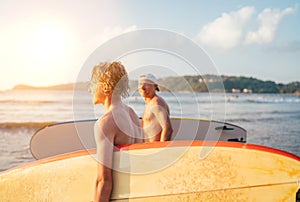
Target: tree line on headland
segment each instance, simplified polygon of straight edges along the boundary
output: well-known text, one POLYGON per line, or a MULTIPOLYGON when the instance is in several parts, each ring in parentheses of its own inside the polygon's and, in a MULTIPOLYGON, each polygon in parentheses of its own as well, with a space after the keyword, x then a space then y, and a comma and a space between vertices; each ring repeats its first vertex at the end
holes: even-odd
MULTIPOLYGON (((192 75, 194 76, 189 76, 167 77, 158 79, 161 91, 186 92, 221 92, 224 88, 226 92, 244 92, 261 93, 279 93, 300 94, 300 82, 292 82, 287 84, 277 83, 273 81, 265 81, 257 79, 252 77, 236 76, 226 76, 222 75, 221 77, 213 75, 192 75)), ((61 84, 63 85, 58 85, 46 87, 36 87, 25 85, 18 85, 13 88, 13 90, 73 90, 75 84, 61 84)), ((87 90, 88 83, 81 82, 83 83, 76 83, 76 90, 87 90)), ((138 84, 137 80, 130 80, 130 86, 131 90, 135 90, 138 88, 138 84)))
POLYGON ((246 92, 259 93, 281 93, 300 94, 300 82, 292 82, 287 84, 277 83, 273 81, 265 81, 257 79, 252 77, 236 76, 225 76, 223 75, 220 77, 213 75, 207 75, 201 76, 193 76, 175 77, 171 77, 159 79, 160 84, 167 86, 172 86, 172 91, 189 91, 200 92, 209 92, 207 91, 217 92, 225 89, 226 92, 242 92, 246 90, 246 92), (183 80, 187 82, 184 84, 183 80))

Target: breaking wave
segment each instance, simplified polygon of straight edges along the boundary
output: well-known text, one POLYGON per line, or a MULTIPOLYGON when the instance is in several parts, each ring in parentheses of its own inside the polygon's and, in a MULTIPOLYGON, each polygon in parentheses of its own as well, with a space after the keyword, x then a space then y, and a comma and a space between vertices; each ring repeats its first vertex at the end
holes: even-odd
POLYGON ((16 129, 23 128, 34 129, 38 129, 46 126, 49 125, 56 123, 57 122, 3 122, 1 123, 0 124, 0 129, 16 129))

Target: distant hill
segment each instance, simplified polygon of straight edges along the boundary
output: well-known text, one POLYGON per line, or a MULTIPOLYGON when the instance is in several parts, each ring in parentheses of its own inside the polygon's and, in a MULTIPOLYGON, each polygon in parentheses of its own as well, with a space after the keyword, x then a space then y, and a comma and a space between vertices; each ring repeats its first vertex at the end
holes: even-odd
POLYGON ((239 76, 241 77, 229 76, 222 76, 222 81, 223 79, 224 86, 227 92, 231 92, 232 88, 241 90, 245 89, 249 89, 254 93, 292 93, 299 94, 300 92, 300 82, 293 82, 286 84, 278 83, 274 83, 276 82, 268 80, 266 81, 261 80, 251 77, 247 77, 239 76))
POLYGON ((222 75, 221 78, 223 85, 224 86, 220 85, 220 77, 213 75, 205 75, 201 76, 200 75, 196 76, 192 76, 174 77, 163 78, 159 80, 160 84, 167 86, 172 86, 172 91, 185 91, 204 92, 208 92, 208 86, 210 91, 215 92, 221 91, 224 87, 226 92, 234 92, 232 91, 240 92, 265 93, 285 93, 300 94, 300 82, 293 82, 286 84, 278 84, 273 81, 265 81, 257 79, 252 77, 234 76, 228 76, 222 75))
MULTIPOLYGON (((70 83, 66 84, 63 84, 51 86, 40 87, 25 85, 19 84, 21 85, 17 85, 11 90, 73 90, 74 88, 74 83, 70 83)), ((85 90, 87 90, 88 83, 87 83, 81 82, 83 83, 77 83, 76 85, 76 89, 85 90)))
MULTIPOLYGON (((300 82, 293 82, 286 84, 278 84, 273 81, 265 81, 257 79, 252 77, 234 76, 228 76, 222 75, 221 77, 226 92, 232 92, 234 88, 238 92, 243 92, 245 89, 251 92, 256 93, 289 93, 300 94, 300 82)), ((161 91, 186 92, 208 92, 208 85, 210 91, 216 92, 221 91, 223 87, 220 83, 220 77, 213 75, 195 75, 191 76, 171 77, 162 78, 158 80, 159 82, 161 91)), ((75 84, 71 83, 65 84, 45 87, 36 87, 25 85, 16 85, 12 90, 73 90, 75 84)), ((79 83, 76 83, 76 90, 88 90, 88 82, 83 82, 79 83)), ((131 90, 135 91, 138 87, 138 83, 137 80, 130 80, 130 84, 131 90)))

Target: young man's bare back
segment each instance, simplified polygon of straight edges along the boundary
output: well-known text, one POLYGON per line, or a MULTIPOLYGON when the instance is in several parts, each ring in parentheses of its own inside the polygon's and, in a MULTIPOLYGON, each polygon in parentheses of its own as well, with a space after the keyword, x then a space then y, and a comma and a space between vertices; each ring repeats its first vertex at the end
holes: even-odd
POLYGON ((97 151, 96 156, 98 161, 97 168, 97 176, 95 185, 94 200, 96 202, 103 201, 108 202, 113 188, 112 170, 113 166, 113 153, 115 145, 124 144, 129 144, 142 141, 142 134, 140 129, 138 116, 135 113, 131 108, 122 102, 122 97, 127 97, 129 88, 127 72, 122 64, 118 62, 109 63, 105 62, 95 66, 93 71, 90 89, 93 94, 93 104, 103 104, 107 112, 99 118, 94 127, 95 139, 97 146, 97 151))

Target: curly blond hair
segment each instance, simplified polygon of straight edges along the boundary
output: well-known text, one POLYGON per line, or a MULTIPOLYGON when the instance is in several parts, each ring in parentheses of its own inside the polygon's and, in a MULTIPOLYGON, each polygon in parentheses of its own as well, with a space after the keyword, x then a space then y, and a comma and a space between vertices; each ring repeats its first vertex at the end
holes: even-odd
POLYGON ((101 87, 105 95, 118 95, 122 97, 123 98, 125 98, 129 96, 129 84, 128 75, 126 71, 124 66, 119 62, 111 62, 113 63, 105 62, 101 62, 101 63, 93 67, 92 76, 90 84, 90 91, 93 92, 96 87, 101 87))

